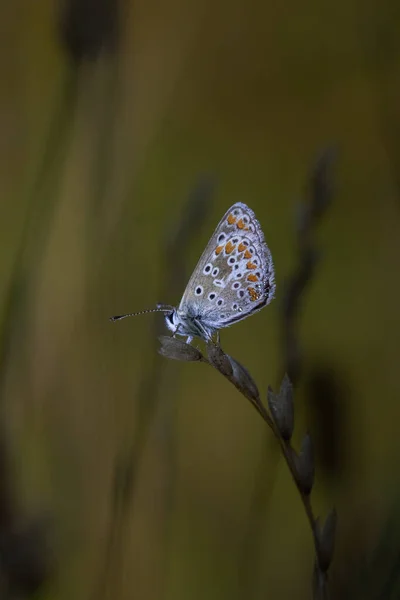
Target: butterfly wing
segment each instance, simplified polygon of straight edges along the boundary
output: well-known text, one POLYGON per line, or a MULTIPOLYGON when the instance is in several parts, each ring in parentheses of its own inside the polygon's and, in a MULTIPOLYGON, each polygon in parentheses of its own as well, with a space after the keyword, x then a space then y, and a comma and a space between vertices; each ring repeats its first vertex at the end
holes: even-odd
POLYGON ((206 247, 188 283, 178 309, 208 326, 218 329, 229 325, 261 309, 273 299, 275 288, 273 262, 260 225, 253 211, 246 205, 240 202, 233 205, 223 216, 206 247))

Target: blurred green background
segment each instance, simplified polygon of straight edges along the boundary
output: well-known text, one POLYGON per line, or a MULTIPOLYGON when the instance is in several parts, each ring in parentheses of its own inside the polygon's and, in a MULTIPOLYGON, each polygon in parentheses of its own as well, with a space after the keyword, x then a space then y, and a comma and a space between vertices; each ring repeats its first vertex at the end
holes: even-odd
POLYGON ((224 2, 93 1, 19 0, 0 3, 1 42, 0 171, 2 214, 0 221, 0 394, 1 421, 0 566, 0 592, 5 598, 76 599, 310 599, 313 553, 312 538, 299 497, 272 436, 250 404, 216 372, 201 364, 172 362, 158 356, 156 336, 162 317, 149 315, 111 325, 108 316, 155 306, 155 302, 178 303, 187 277, 221 216, 232 203, 242 200, 252 207, 263 227, 276 266, 277 298, 265 311, 222 332, 222 347, 250 370, 265 400, 268 385, 278 388, 282 374, 282 305, 284 286, 297 262, 295 207, 307 197, 308 182, 318 154, 333 143, 337 148, 333 201, 315 232, 315 242, 322 255, 300 305, 298 333, 304 363, 295 390, 297 443, 308 430, 315 442, 317 472, 312 505, 323 518, 334 504, 339 516, 335 558, 330 575, 333 598, 398 598, 399 510, 399 426, 400 88, 400 5, 395 2, 224 2), (42 576, 19 592, 18 559, 11 560, 17 574, 11 583, 7 557, 13 556, 8 543, 45 516, 48 551, 34 537, 31 552, 42 576), (169 261, 167 251, 204 182, 212 181, 201 218, 187 225, 185 241, 169 261))

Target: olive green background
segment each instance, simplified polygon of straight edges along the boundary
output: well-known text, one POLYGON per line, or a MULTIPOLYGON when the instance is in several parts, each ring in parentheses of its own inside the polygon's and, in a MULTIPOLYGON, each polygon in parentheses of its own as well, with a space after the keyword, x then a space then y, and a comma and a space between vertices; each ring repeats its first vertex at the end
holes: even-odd
MULTIPOLYGON (((197 2, 140 0, 123 4, 117 50, 74 67, 58 36, 56 3, 18 0, 0 5, 1 41, 0 171, 2 217, 0 221, 1 341, 9 340, 2 368, 1 411, 11 455, 18 500, 24 513, 49 512, 53 518, 55 573, 38 595, 39 599, 134 598, 139 599, 310 598, 313 551, 311 535, 295 488, 272 437, 254 410, 217 372, 199 364, 173 362, 157 357, 153 315, 110 324, 109 315, 155 306, 156 302, 178 303, 182 289, 171 290, 173 297, 158 297, 174 266, 164 262, 165 241, 179 224, 189 195, 205 173, 217 180, 210 211, 181 253, 188 275, 223 212, 237 200, 250 204, 259 219, 276 262, 277 299, 261 313, 222 332, 222 347, 250 370, 262 393, 279 386, 282 366, 281 311, 283 283, 296 263, 295 208, 306 196, 307 182, 318 154, 332 143, 339 149, 334 169, 335 197, 315 234, 322 257, 302 303, 299 331, 306 373, 315 364, 327 364, 342 382, 337 435, 342 460, 334 476, 318 466, 312 504, 323 517, 335 504, 339 518, 335 559, 330 576, 334 590, 359 576, 362 552, 373 552, 398 497, 399 352, 400 162, 400 10, 396 2, 197 2), (110 529, 115 463, 126 452, 135 461, 135 478, 107 570, 103 564, 110 529), (17 273, 22 283, 10 297, 17 273)), ((307 429, 318 437, 318 421, 308 405, 303 377, 296 388, 296 444, 307 429)))

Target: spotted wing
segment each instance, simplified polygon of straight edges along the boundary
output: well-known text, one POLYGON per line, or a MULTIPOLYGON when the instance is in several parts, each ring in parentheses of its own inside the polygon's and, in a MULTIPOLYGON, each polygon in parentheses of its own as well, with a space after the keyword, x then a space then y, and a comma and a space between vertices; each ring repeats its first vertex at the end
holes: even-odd
POLYGON ((202 321, 204 324, 218 329, 238 321, 259 310, 272 300, 275 290, 273 262, 260 225, 253 211, 243 203, 236 203, 225 214, 216 228, 189 281, 181 301, 179 309, 202 321))

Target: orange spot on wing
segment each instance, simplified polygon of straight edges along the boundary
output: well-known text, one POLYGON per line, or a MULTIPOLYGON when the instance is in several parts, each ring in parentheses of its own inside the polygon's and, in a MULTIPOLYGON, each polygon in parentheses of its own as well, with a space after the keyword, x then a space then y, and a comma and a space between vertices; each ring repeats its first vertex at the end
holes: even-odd
POLYGON ((244 254, 244 257, 247 259, 251 259, 252 255, 249 250, 246 250, 244 254))
POLYGON ((256 301, 258 298, 259 297, 255 289, 251 287, 249 287, 248 290, 251 300, 252 301, 256 301))
POLYGON ((247 269, 248 269, 252 270, 257 268, 257 265, 253 263, 250 260, 246 265, 247 269))
POLYGON ((240 243, 238 247, 238 252, 242 252, 245 251, 246 247, 243 243, 240 243))
POLYGON ((230 254, 235 248, 236 246, 229 241, 226 245, 225 248, 225 250, 226 254, 230 254))
POLYGON ((252 274, 250 274, 249 276, 248 274, 247 280, 253 282, 254 282, 258 281, 258 277, 256 275, 252 274))
POLYGON ((244 219, 239 219, 238 223, 237 221, 237 226, 239 229, 243 229, 245 228, 245 224, 243 220, 244 219))
POLYGON ((230 213, 228 217, 227 221, 228 219, 228 224, 232 225, 236 223, 236 219, 234 215, 231 212, 231 215, 230 213))
POLYGON ((218 246, 215 250, 215 254, 218 255, 222 252, 223 248, 223 246, 218 246))

